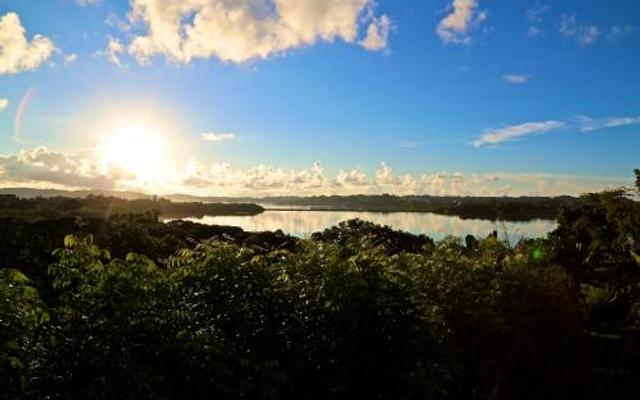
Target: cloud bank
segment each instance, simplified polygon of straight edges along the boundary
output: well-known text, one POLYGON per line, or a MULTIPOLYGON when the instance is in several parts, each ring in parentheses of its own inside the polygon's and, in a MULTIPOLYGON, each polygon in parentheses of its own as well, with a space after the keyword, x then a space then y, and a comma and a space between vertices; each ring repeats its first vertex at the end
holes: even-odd
POLYGON ((228 162, 204 162, 191 157, 186 164, 169 174, 164 182, 153 187, 138 181, 134 173, 122 170, 102 162, 95 151, 86 151, 79 153, 68 153, 55 152, 41 146, 33 149, 21 150, 18 154, 0 155, 0 187, 27 187, 71 189, 131 190, 162 194, 175 193, 215 196, 241 196, 347 194, 448 195, 502 196, 577 194, 630 184, 631 178, 569 176, 544 174, 476 173, 446 172, 398 173, 383 161, 371 174, 359 168, 343 169, 334 174, 329 174, 322 163, 316 162, 307 168, 287 169, 271 165, 260 164, 245 168, 239 168, 228 162))

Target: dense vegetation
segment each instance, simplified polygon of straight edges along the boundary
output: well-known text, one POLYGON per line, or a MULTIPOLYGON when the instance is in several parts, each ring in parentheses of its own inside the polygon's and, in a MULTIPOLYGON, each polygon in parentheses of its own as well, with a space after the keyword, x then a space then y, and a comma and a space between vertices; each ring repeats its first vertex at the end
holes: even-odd
POLYGON ((370 398, 387 399, 628 399, 640 397, 640 206, 626 190, 584 195, 576 206, 560 215, 558 228, 547 239, 523 240, 514 248, 490 235, 485 238, 451 238, 438 242, 360 221, 348 221, 303 241, 278 232, 254 234, 236 228, 208 226, 178 221, 164 225, 152 214, 95 219, 0 220, 0 321, 0 399, 198 399, 221 398, 282 399, 370 398))
POLYGON ((258 205, 237 203, 233 204, 217 203, 184 202, 174 203, 169 200, 156 198, 127 200, 115 197, 89 195, 83 198, 53 197, 21 198, 14 195, 0 195, 0 218, 43 219, 70 217, 99 218, 109 218, 116 215, 146 213, 154 213, 165 218, 180 218, 227 215, 257 215, 265 210, 258 205))

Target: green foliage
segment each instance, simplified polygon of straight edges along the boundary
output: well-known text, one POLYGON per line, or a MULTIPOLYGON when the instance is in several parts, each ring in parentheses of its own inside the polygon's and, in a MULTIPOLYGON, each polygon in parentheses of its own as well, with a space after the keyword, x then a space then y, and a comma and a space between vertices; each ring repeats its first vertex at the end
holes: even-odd
POLYGON ((0 269, 0 388, 3 388, 0 398, 16 398, 27 391, 29 370, 32 355, 36 350, 37 343, 33 340, 36 331, 43 324, 48 322, 49 316, 36 291, 33 287, 29 286, 30 282, 25 275, 15 269, 0 269))
POLYGON ((497 392, 501 398, 538 398, 558 393, 554 385, 566 383, 579 366, 575 361, 580 304, 565 271, 529 256, 526 250, 516 252, 492 237, 481 241, 473 252, 455 240, 444 241, 418 253, 400 252, 392 256, 376 237, 352 235, 347 242, 338 244, 302 240, 294 251, 276 249, 266 252, 214 240, 202 242, 192 249, 182 249, 160 266, 145 256, 133 253, 116 260, 93 243, 92 237, 67 236, 49 270, 58 298, 44 336, 38 364, 31 370, 31 392, 63 399, 116 399, 283 398, 437 398, 484 397, 497 392))

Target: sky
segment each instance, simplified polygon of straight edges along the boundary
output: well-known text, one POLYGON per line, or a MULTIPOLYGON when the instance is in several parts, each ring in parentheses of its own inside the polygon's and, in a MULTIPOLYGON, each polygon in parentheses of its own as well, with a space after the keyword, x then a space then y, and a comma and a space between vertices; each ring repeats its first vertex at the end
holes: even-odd
POLYGON ((131 190, 202 195, 299 195, 373 193, 449 195, 548 195, 575 194, 632 184, 632 169, 640 167, 640 2, 629 0, 493 1, 483 0, 23 0, 0 0, 0 187, 131 190))

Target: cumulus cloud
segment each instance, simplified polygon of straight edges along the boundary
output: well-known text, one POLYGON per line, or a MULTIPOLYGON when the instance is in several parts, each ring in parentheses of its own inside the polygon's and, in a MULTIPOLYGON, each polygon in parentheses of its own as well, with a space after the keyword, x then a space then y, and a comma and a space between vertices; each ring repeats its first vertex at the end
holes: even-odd
POLYGON ((476 147, 480 147, 488 145, 497 145, 504 142, 514 140, 528 135, 539 134, 563 128, 567 126, 565 122, 549 120, 551 121, 537 122, 529 122, 517 125, 510 125, 497 129, 487 130, 472 143, 476 147))
POLYGON ((332 42, 336 40, 357 44, 371 51, 378 51, 386 49, 391 22, 387 15, 376 15, 373 11, 376 3, 372 0, 261 0, 239 1, 217 0, 130 0, 131 8, 128 15, 129 25, 139 34, 134 34, 126 47, 127 52, 141 63, 147 63, 155 56, 162 56, 174 63, 186 64, 196 59, 216 58, 224 62, 241 63, 257 59, 262 59, 281 54, 293 49, 313 45, 319 42, 332 42))
POLYGON ((0 98, 0 111, 1 111, 8 107, 9 103, 8 99, 2 98, 0 98))
POLYGON ((206 141, 215 142, 235 139, 235 134, 231 132, 221 133, 209 132, 205 132, 207 133, 201 133, 200 136, 202 140, 206 141))
POLYGON ((22 26, 20 18, 16 13, 11 12, 0 17, 0 74, 15 74, 24 71, 36 69, 38 67, 55 53, 56 48, 52 40, 44 36, 37 34, 29 41, 26 35, 26 29, 22 26))
POLYGON ((503 74, 502 77, 503 81, 510 84, 519 85, 523 84, 527 82, 531 79, 531 75, 521 74, 503 74))
POLYGON ((470 31, 484 21, 487 17, 486 12, 478 10, 478 0, 453 0, 451 7, 451 11, 438 25, 436 32, 442 41, 446 44, 452 43, 455 44, 469 45, 472 41, 470 31))
POLYGON ((594 24, 584 24, 578 23, 576 15, 563 15, 561 21, 559 29, 560 34, 566 38, 574 41, 584 47, 594 44, 601 35, 602 32, 600 27, 594 24))
POLYGON ((360 187, 367 186, 370 184, 366 174, 357 168, 348 171, 340 170, 336 177, 336 185, 342 187, 360 187))

